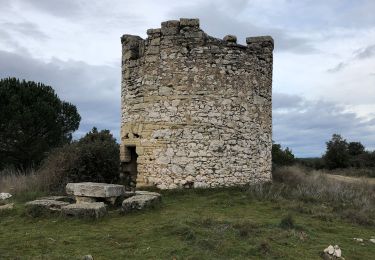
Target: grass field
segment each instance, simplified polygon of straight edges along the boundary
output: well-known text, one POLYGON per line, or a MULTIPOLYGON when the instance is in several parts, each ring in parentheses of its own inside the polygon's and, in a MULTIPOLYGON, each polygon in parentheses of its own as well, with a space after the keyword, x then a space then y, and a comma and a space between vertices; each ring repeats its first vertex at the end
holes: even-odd
POLYGON ((245 189, 228 188, 211 190, 190 190, 171 192, 163 192, 163 203, 156 208, 123 216, 116 210, 110 212, 108 216, 98 221, 74 219, 66 219, 55 216, 40 218, 32 218, 24 214, 23 201, 37 195, 15 197, 16 209, 0 214, 0 259, 80 259, 83 255, 90 254, 96 259, 320 259, 319 253, 330 244, 340 246, 346 259, 375 259, 375 244, 368 241, 375 233, 375 226, 354 224, 348 219, 341 218, 329 204, 286 199, 281 197, 263 196, 245 189), (353 240, 354 236, 365 239, 364 243, 359 243, 353 240))

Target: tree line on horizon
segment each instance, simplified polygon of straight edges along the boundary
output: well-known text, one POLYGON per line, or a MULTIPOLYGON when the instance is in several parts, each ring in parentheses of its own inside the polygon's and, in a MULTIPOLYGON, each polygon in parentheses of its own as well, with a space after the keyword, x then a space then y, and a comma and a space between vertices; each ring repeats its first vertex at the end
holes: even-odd
POLYGON ((280 144, 273 143, 272 148, 272 161, 274 166, 285 166, 292 165, 297 163, 304 166, 318 170, 323 169, 333 170, 337 169, 356 168, 375 168, 375 151, 366 150, 365 146, 359 141, 349 142, 340 135, 335 133, 330 140, 326 142, 326 150, 323 156, 315 158, 296 158, 291 150, 287 146, 284 150, 280 144))

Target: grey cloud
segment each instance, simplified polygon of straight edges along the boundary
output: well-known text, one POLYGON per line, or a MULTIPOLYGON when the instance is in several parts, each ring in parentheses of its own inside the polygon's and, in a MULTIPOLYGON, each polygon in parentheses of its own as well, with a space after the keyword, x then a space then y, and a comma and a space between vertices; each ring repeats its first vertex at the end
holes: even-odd
POLYGON ((0 25, 0 36, 3 45, 10 49, 17 52, 17 53, 29 55, 28 45, 26 39, 30 40, 44 41, 50 38, 46 34, 42 32, 36 24, 28 22, 17 23, 11 22, 2 22, 0 25))
POLYGON ((298 100, 298 102, 290 102, 291 106, 274 106, 273 115, 273 138, 276 142, 292 148, 293 152, 299 156, 303 157, 320 156, 325 149, 325 142, 330 139, 333 133, 339 133, 349 140, 356 140, 360 141, 370 148, 375 146, 375 134, 373 130, 375 126, 375 119, 366 119, 358 117, 354 112, 345 112, 344 106, 330 102, 319 100, 315 101, 307 100, 302 98, 298 99, 294 96, 287 97, 287 94, 283 94, 275 93, 273 96, 274 104, 280 104, 279 99, 294 100, 298 100))
POLYGON ((57 59, 53 59, 49 62, 45 62, 33 58, 27 55, 21 55, 9 52, 0 51, 0 77, 15 77, 23 79, 41 82, 45 84, 50 85, 55 89, 60 98, 76 105, 82 117, 81 127, 75 135, 76 137, 88 131, 94 126, 96 126, 101 129, 105 128, 110 129, 113 134, 118 138, 120 122, 120 64, 118 67, 102 66, 95 66, 77 61, 62 61, 57 59))
POLYGON ((303 101, 302 97, 301 97, 297 95, 293 95, 282 93, 273 93, 273 109, 290 109, 298 107, 303 101))
POLYGON ((375 25, 375 18, 374 14, 375 6, 375 1, 371 0, 361 0, 359 4, 355 5, 356 1, 349 4, 349 8, 346 9, 346 12, 341 13, 341 15, 337 15, 336 21, 342 26, 350 26, 363 28, 364 27, 371 27, 375 25))
MULTIPOLYGON (((31 1, 25 0, 20 0, 20 2, 22 2, 27 5, 38 10, 55 16, 62 17, 73 17, 79 15, 82 11, 83 8, 82 5, 83 2, 79 0, 60 0, 56 1, 46 0, 35 0, 31 1)), ((87 4, 89 4, 88 1, 87 4)))
POLYGON ((19 53, 28 53, 28 50, 24 47, 19 44, 17 40, 16 40, 6 31, 0 28, 0 37, 2 41, 3 44, 5 44, 5 46, 9 47, 15 50, 19 53))
POLYGON ((348 64, 349 63, 341 62, 339 63, 334 67, 327 70, 327 72, 331 73, 335 73, 340 71, 344 69, 348 64))
POLYGON ((364 48, 360 49, 355 52, 355 59, 362 59, 369 58, 375 56, 375 44, 368 46, 364 48))
POLYGON ((343 61, 339 63, 334 67, 330 69, 327 70, 327 72, 331 73, 335 73, 340 71, 344 68, 351 64, 351 63, 356 62, 359 60, 364 60, 362 59, 370 58, 375 56, 375 44, 371 45, 370 45, 364 48, 361 48, 355 51, 354 50, 353 57, 345 62, 343 61))
POLYGON ((0 25, 3 29, 1 30, 5 31, 5 30, 11 33, 14 32, 21 34, 22 34, 23 37, 32 38, 40 40, 44 40, 49 38, 46 34, 42 32, 36 24, 29 22, 16 23, 10 22, 4 22, 0 25))

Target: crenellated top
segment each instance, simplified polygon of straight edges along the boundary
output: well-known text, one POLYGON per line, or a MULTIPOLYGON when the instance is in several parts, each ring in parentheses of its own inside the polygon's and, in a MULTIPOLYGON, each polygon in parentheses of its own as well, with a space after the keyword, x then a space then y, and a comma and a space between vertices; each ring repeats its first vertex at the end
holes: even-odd
POLYGON ((167 47, 161 43, 165 39, 169 45, 171 40, 178 39, 178 43, 180 44, 185 41, 190 44, 197 44, 202 46, 208 44, 212 44, 222 46, 236 47, 257 55, 270 54, 274 48, 274 43, 272 37, 270 36, 247 37, 246 40, 247 46, 242 45, 237 43, 237 37, 234 35, 227 35, 221 40, 207 35, 200 27, 199 19, 180 18, 180 20, 172 20, 161 22, 161 28, 152 29, 148 29, 147 32, 148 37, 145 40, 138 36, 125 34, 121 38, 121 42, 123 46, 123 58, 126 60, 134 60, 140 58, 145 54, 150 55, 155 55, 159 53, 161 47, 167 47))

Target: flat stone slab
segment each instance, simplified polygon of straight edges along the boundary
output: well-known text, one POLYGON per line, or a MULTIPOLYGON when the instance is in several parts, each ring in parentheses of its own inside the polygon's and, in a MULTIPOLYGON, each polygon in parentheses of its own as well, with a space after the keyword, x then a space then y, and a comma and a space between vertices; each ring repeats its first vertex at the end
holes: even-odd
POLYGON ((86 203, 72 204, 62 207, 61 210, 62 215, 67 216, 79 217, 86 218, 94 218, 98 219, 106 215, 107 214, 107 210, 105 204, 102 202, 95 202, 91 203, 86 203))
POLYGON ((48 213, 53 213, 60 212, 62 207, 69 205, 69 202, 51 200, 39 199, 41 200, 36 200, 28 202, 25 204, 26 212, 30 215, 35 217, 47 214, 48 213))
POLYGON ((128 212, 140 210, 151 207, 157 204, 161 201, 161 196, 153 195, 147 194, 149 195, 143 194, 145 195, 135 195, 131 197, 126 199, 123 201, 121 210, 126 213, 128 212))
POLYGON ((84 182, 82 183, 68 183, 66 186, 66 190, 67 194, 77 196, 94 197, 99 198, 103 198, 116 197, 124 195, 125 191, 125 187, 122 185, 102 183, 84 182))

